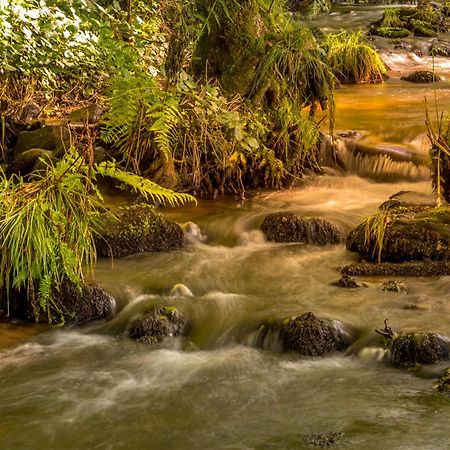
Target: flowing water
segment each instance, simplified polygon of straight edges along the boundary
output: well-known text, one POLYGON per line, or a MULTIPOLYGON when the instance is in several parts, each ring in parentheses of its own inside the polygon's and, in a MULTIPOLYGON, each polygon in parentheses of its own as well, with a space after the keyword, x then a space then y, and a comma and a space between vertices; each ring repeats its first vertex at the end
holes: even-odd
MULTIPOLYGON (((367 154, 354 159, 354 168, 405 175, 388 184, 330 168, 324 176, 307 178, 298 188, 281 192, 261 192, 243 203, 230 198, 169 211, 167 215, 181 223, 193 222, 186 249, 171 253, 147 254, 99 262, 94 278, 117 299, 117 313, 112 321, 70 330, 4 325, 0 329, 0 448, 9 449, 304 449, 311 448, 309 434, 344 433, 336 449, 450 449, 450 400, 432 389, 432 379, 442 367, 413 372, 392 369, 380 361, 383 351, 373 329, 382 328, 385 317, 395 330, 428 330, 450 335, 450 277, 404 279, 408 289, 404 294, 382 291, 380 278, 362 278, 368 287, 351 290, 339 288, 331 284, 339 278, 339 267, 358 259, 341 245, 326 247, 298 244, 274 244, 266 242, 258 228, 266 214, 276 211, 292 211, 301 215, 325 217, 349 231, 389 196, 403 189, 430 193, 429 182, 406 161, 400 162, 367 154), (319 358, 306 358, 254 346, 258 325, 265 320, 300 314, 309 311, 323 318, 336 319, 355 329, 359 339, 346 354, 319 358), (187 340, 174 340, 155 346, 135 343, 125 337, 128 324, 142 311, 152 305, 175 305, 192 320, 192 330, 187 340), (172 288, 179 283, 188 287, 173 295, 172 288)), ((383 85, 344 87, 337 93, 337 129, 360 129, 367 145, 413 148, 423 153, 423 96, 435 95, 430 87, 409 85, 395 78, 383 85)), ((442 107, 450 108, 450 85, 445 81, 437 84, 437 96, 442 107)), ((367 9, 365 14, 379 14, 379 8, 367 9)))

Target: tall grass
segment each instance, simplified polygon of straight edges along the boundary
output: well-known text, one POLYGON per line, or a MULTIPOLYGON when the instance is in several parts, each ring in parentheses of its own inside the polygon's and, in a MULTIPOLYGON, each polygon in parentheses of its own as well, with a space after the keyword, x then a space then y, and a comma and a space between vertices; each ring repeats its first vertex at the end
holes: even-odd
POLYGON ((355 32, 342 31, 336 34, 331 34, 327 35, 324 42, 324 46, 329 64, 334 74, 339 81, 343 83, 374 83, 383 81, 387 71, 386 67, 375 50, 365 41, 362 30, 355 32))

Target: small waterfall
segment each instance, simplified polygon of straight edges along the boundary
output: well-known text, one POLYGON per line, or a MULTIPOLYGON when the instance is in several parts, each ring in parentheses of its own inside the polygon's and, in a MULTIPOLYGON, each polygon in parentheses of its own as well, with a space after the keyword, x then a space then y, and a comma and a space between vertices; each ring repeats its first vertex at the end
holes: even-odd
POLYGON ((366 178, 382 182, 393 182, 401 180, 410 181, 424 181, 430 179, 430 171, 428 165, 429 160, 426 155, 416 152, 414 148, 399 144, 383 143, 372 143, 365 141, 360 133, 354 132, 344 133, 333 140, 328 136, 324 136, 321 149, 322 161, 325 166, 332 167, 366 178))

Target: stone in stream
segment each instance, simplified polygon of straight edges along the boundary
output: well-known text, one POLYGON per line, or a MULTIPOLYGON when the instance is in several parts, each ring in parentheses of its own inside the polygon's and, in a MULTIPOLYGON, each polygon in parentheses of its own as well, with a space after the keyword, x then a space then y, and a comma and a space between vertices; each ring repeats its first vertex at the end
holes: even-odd
POLYGON ((431 71, 416 71, 411 73, 406 76, 400 78, 401 80, 414 83, 429 83, 441 81, 441 78, 433 72, 431 71))
POLYGON ((99 255, 105 257, 120 257, 138 253, 174 250, 182 248, 184 244, 183 230, 178 224, 165 218, 160 214, 156 212, 153 206, 143 203, 126 207, 121 207, 113 214, 109 212, 102 214, 99 235, 96 239, 96 247, 99 255))
POLYGON ((414 277, 424 277, 435 276, 450 275, 450 261, 427 261, 416 261, 401 263, 370 263, 364 262, 351 264, 343 267, 340 272, 343 274, 353 276, 391 276, 414 277))
MULTIPOLYGON (((21 291, 13 290, 10 294, 10 303, 9 307, 11 319, 17 319, 32 322, 40 322, 44 323, 55 322, 62 322, 66 324, 82 324, 91 321, 109 319, 114 313, 116 304, 115 299, 97 284, 93 283, 89 284, 85 284, 79 288, 73 283, 67 280, 65 280, 58 289, 52 289, 52 296, 50 305, 51 315, 41 309, 39 305, 40 300, 39 295, 35 302, 31 300, 25 291, 21 291)), ((0 310, 7 310, 6 299, 4 295, 0 295, 0 310)))
POLYGON ((341 442, 344 437, 344 433, 340 432, 330 432, 332 433, 320 434, 313 434, 305 436, 304 440, 306 444, 312 447, 326 448, 330 447, 335 446, 341 442))
POLYGON ((189 322, 186 317, 181 314, 175 307, 170 307, 156 306, 153 310, 133 321, 128 331, 129 337, 138 341, 152 344, 160 342, 169 337, 186 336, 189 330, 189 322))
POLYGON ((389 280, 382 283, 382 290, 385 291, 401 293, 403 292, 407 293, 407 287, 405 283, 400 281, 394 280, 389 280))
POLYGON ((289 243, 296 242, 316 244, 320 245, 335 244, 342 242, 343 238, 343 232, 341 228, 321 218, 307 218, 298 216, 290 212, 280 212, 267 215, 261 225, 261 229, 269 241, 280 243, 289 243))
POLYGON ((193 297, 193 293, 192 292, 186 285, 180 283, 175 285, 174 285, 170 292, 170 295, 176 297, 193 297))
POLYGON ((366 284, 357 282, 353 277, 344 274, 338 281, 334 283, 338 287, 351 289, 363 287, 367 287, 367 285, 366 284))
POLYGON ((400 333, 394 336, 388 346, 392 362, 395 366, 404 368, 413 367, 417 364, 433 364, 440 361, 446 360, 450 358, 450 340, 446 337, 436 333, 426 332, 411 332, 409 333, 400 333))
POLYGON ((284 351, 294 351, 302 355, 309 356, 322 356, 334 352, 339 352, 345 350, 350 344, 350 339, 349 334, 335 324, 318 318, 311 312, 298 316, 286 319, 281 323, 279 334, 284 351))
MULTIPOLYGON (((450 257, 450 207, 443 207, 438 209, 427 206, 399 206, 395 204, 379 210, 376 214, 352 230, 347 237, 346 245, 348 250, 357 252, 366 259, 375 261, 379 258, 379 262, 389 262, 398 263, 410 261, 448 261, 450 257), (382 236, 381 243, 378 236, 382 236)), ((350 276, 353 273, 345 272, 350 276)))
POLYGON ((450 393, 450 369, 447 369, 445 373, 439 377, 433 385, 433 388, 437 390, 442 393, 450 393))

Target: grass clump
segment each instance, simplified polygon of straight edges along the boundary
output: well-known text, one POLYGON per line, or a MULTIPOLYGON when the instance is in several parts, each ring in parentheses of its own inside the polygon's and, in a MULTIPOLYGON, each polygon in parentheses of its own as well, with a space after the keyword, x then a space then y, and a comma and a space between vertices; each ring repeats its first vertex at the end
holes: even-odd
POLYGON ((362 31, 355 32, 341 31, 340 33, 327 35, 323 44, 325 49, 330 66, 337 79, 343 83, 374 83, 383 81, 387 72, 385 64, 381 60, 378 54, 364 39, 362 31))

